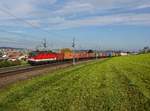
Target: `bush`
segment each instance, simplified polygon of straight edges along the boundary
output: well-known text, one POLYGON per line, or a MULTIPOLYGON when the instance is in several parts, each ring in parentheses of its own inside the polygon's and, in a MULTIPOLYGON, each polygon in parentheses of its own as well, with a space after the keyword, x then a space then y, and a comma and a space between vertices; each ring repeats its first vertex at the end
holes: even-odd
POLYGON ((17 60, 18 61, 8 61, 4 60, 0 62, 0 68, 4 67, 8 67, 13 66, 21 65, 21 62, 17 60))

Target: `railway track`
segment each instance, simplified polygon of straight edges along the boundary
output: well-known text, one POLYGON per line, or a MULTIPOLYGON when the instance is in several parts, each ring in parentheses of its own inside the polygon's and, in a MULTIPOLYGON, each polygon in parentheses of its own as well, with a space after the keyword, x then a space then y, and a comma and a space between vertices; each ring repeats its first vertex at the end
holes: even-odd
POLYGON ((66 61, 68 62, 60 62, 48 64, 35 66, 19 66, 15 67, 1 68, 0 71, 0 78, 13 75, 21 73, 28 72, 36 70, 38 70, 49 67, 56 67, 60 65, 67 64, 71 64, 71 61, 66 61))
MULTIPOLYGON (((33 77, 49 74, 54 71, 58 69, 65 68, 71 66, 72 66, 72 61, 68 61, 66 62, 56 63, 43 65, 35 66, 21 66, 6 68, 0 69, 0 89, 8 86, 11 84, 16 83, 16 82, 25 80, 29 79, 33 77)), ((91 60, 81 60, 75 63, 78 64, 84 63, 95 60, 93 59, 89 59, 91 60)), ((102 60, 104 60, 103 58, 102 60)))
MULTIPOLYGON (((39 70, 50 67, 60 67, 62 65, 69 64, 67 65, 72 65, 72 61, 66 61, 62 62, 59 62, 48 64, 33 66, 18 66, 5 68, 1 68, 0 71, 0 78, 1 78, 9 76, 16 75, 22 73, 34 71, 39 70)), ((88 60, 79 60, 81 61, 76 61, 79 62, 90 61, 88 60)), ((89 59, 92 60, 94 59, 89 59)))

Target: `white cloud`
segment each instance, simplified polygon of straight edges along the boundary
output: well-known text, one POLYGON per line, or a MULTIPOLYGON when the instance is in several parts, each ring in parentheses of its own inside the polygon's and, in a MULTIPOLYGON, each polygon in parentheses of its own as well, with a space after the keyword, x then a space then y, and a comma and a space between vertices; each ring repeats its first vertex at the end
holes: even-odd
MULTIPOLYGON (((140 25, 149 25, 150 18, 148 13, 146 14, 136 14, 132 12, 128 12, 127 14, 121 13, 119 14, 115 13, 115 12, 117 8, 121 8, 122 10, 135 9, 141 9, 145 8, 150 7, 150 3, 149 0, 96 0, 69 0, 64 3, 61 5, 56 4, 58 0, 1 0, 0 7, 4 9, 15 15, 19 18, 21 18, 32 24, 36 27, 46 28, 50 27, 52 29, 58 29, 71 28, 85 26, 110 25, 114 24, 121 25, 125 24, 140 25), (98 15, 104 12, 110 12, 106 15, 98 15), (72 17, 75 18, 72 20, 67 18, 72 17), (83 15, 87 15, 82 18, 79 17, 83 15), (114 14, 111 14, 111 10, 113 10, 114 14), (54 7, 52 11, 51 8, 54 7)), ((17 19, 4 12, 0 11, 0 21, 1 25, 26 27, 28 25, 22 21, 14 20, 17 19)))
POLYGON ((42 21, 38 20, 32 19, 34 20, 27 20, 25 21, 29 24, 25 24, 28 26, 30 23, 32 27, 40 27, 41 25, 40 21, 41 22, 42 21))
POLYGON ((136 7, 146 8, 144 7, 150 2, 147 0, 139 0, 141 1, 137 0, 70 0, 70 1, 64 4, 64 6, 63 6, 59 9, 54 12, 55 13, 60 15, 64 15, 64 16, 76 14, 83 13, 83 12, 88 14, 93 13, 91 14, 96 13, 94 14, 99 13, 107 12, 114 9, 121 8, 125 10, 132 9, 136 7))
POLYGON ((101 16, 97 16, 89 18, 77 20, 67 20, 57 25, 54 25, 54 26, 50 28, 52 29, 60 29, 75 28, 79 27, 92 26, 98 26, 113 25, 150 25, 150 14, 119 14, 117 15, 101 16))
MULTIPOLYGON (((40 7, 38 6, 42 5, 46 4, 44 5, 49 5, 49 6, 55 3, 57 0, 1 0, 0 5, 1 8, 0 9, 9 11, 10 12, 14 14, 19 17, 25 17, 32 16, 33 13, 39 11, 40 11, 40 7)), ((0 13, 0 17, 6 17, 4 16, 8 17, 8 14, 4 13, 6 12, 1 11, 0 13)))
MULTIPOLYGON (((1 31, 1 37, 4 41, 0 41, 1 45, 5 45, 6 42, 8 45, 13 45, 19 43, 19 45, 26 43, 25 46, 26 47, 33 45, 36 46, 37 41, 35 40, 39 40, 41 39, 36 39, 34 38, 39 36, 43 36, 43 32, 44 31, 37 30, 33 30, 33 31, 29 29, 33 27, 40 27, 38 28, 50 31, 48 30, 59 30, 73 28, 97 26, 122 25, 120 26, 127 25, 134 25, 142 26, 142 25, 146 26, 146 25, 150 26, 150 13, 146 11, 142 13, 143 8, 150 8, 150 1, 148 0, 64 0, 64 3, 58 3, 62 0, 1 0, 0 5, 0 28, 13 33, 20 33, 20 35, 17 35, 1 31), (16 17, 14 17, 9 14, 4 12, 5 11, 1 11, 1 8, 11 13, 16 16, 16 17), (140 13, 135 13, 134 11, 137 10, 141 10, 140 13), (6 37, 10 38, 14 38, 6 41, 6 37), (15 18, 17 17, 19 18, 23 19, 24 20, 19 20, 15 18), (29 36, 28 35, 36 35, 35 36, 36 37, 29 36), (17 37, 24 38, 22 39, 18 39, 17 37), (27 35, 27 36, 23 36, 23 34, 27 34, 27 35), (24 21, 28 22, 29 24, 25 23, 24 21), (32 26, 28 25, 32 23, 32 26)), ((55 45, 59 47, 60 44, 59 39, 53 41, 59 43, 55 45)), ((44 33, 44 37, 49 35, 44 33)), ((55 37, 56 36, 51 36, 51 39, 55 37)), ((65 45, 67 45, 66 42, 65 45)))
POLYGON ((88 3, 84 2, 86 3, 82 3, 75 1, 71 1, 73 2, 69 2, 64 5, 61 9, 55 11, 54 13, 61 15, 65 15, 69 14, 80 13, 87 12, 88 10, 88 12, 93 10, 94 8, 94 6, 92 4, 88 3))
POLYGON ((150 8, 150 3, 148 4, 144 4, 136 7, 137 9, 150 8))
MULTIPOLYGON (((34 0, 29 1, 31 0, 26 0, 25 2, 21 0, 16 0, 12 1, 8 0, 2 0, 0 4, 0 6, 3 12, 3 10, 6 10, 18 16, 21 16, 26 15, 30 13, 34 10, 34 4, 33 4, 30 2, 34 0)), ((3 13, 5 13, 4 11, 3 13)))

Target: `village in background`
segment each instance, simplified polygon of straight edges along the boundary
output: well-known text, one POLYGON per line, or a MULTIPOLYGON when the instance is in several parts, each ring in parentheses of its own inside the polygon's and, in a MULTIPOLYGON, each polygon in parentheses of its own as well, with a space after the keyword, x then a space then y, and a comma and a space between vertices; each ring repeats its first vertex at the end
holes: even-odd
MULTIPOLYGON (((26 65, 27 63, 27 59, 29 55, 29 53, 33 51, 34 50, 28 49, 18 48, 4 47, 0 47, 0 68, 3 67, 13 66, 20 65, 26 65)), ((148 53, 150 52, 150 48, 148 47, 144 47, 144 48, 138 51, 134 52, 125 51, 117 50, 119 51, 113 50, 98 50, 100 51, 94 50, 90 50, 92 49, 86 50, 75 50, 75 52, 88 52, 88 51, 92 52, 96 52, 101 53, 99 52, 106 53, 111 53, 113 54, 114 52, 118 54, 120 56, 135 55, 143 53, 148 53)), ((50 51, 59 53, 64 52, 68 52, 72 53, 72 49, 68 48, 64 48, 62 49, 58 49, 48 50, 50 51)))

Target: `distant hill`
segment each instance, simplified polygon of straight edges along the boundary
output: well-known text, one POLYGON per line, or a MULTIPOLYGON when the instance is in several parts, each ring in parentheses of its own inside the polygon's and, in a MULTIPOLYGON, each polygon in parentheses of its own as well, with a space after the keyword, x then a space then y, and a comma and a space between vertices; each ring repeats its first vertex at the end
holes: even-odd
POLYGON ((0 49, 9 49, 22 50, 26 50, 24 48, 20 48, 8 47, 0 47, 0 49))

